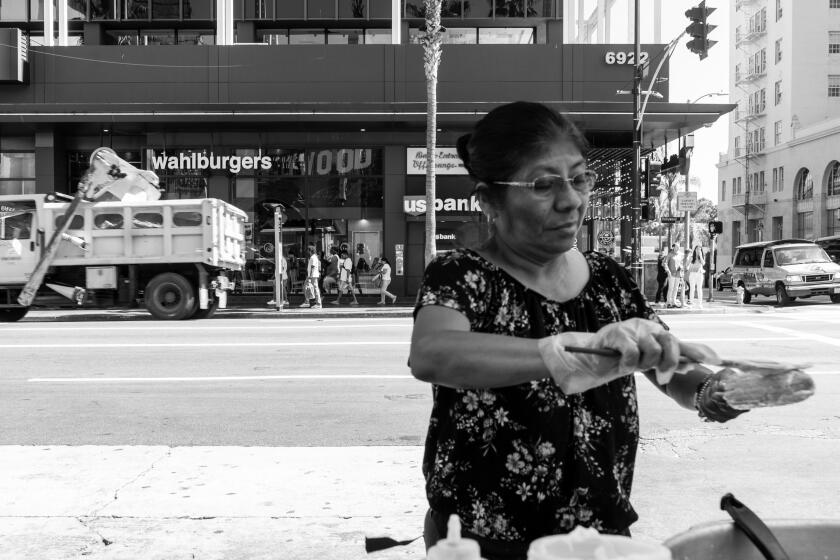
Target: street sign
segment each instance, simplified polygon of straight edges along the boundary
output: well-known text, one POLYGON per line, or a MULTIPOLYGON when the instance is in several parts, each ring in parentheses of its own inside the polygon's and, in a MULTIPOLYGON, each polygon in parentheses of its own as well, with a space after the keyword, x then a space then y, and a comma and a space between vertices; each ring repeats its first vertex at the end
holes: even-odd
POLYGON ((695 211, 698 206, 698 197, 697 192, 683 192, 681 193, 677 193, 676 201, 677 205, 677 210, 681 212, 690 211, 695 211))
POLYGON ((598 234, 597 238, 600 245, 606 247, 611 247, 615 241, 615 237, 612 231, 607 230, 603 230, 598 234))
POLYGON ((659 218, 659 222, 664 224, 668 224, 679 223, 683 221, 682 217, 672 216, 664 216, 659 218))

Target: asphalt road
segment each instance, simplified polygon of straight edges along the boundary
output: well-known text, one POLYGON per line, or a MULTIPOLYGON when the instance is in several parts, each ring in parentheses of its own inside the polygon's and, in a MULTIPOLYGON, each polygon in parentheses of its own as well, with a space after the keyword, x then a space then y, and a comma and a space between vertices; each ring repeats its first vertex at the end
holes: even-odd
MULTIPOLYGON (((0 444, 321 446, 422 445, 431 404, 429 385, 413 380, 406 365, 411 320, 366 318, 309 320, 225 319, 184 323, 147 321, 0 324, 0 444)), ((679 338, 710 344, 724 357, 812 362, 820 398, 805 404, 753 413, 758 427, 788 423, 812 427, 830 420, 827 428, 835 432, 840 418, 828 396, 840 394, 840 316, 837 305, 807 305, 762 313, 670 315, 665 318, 679 338)), ((639 384, 642 420, 652 428, 689 429, 697 421, 643 381, 639 384)))

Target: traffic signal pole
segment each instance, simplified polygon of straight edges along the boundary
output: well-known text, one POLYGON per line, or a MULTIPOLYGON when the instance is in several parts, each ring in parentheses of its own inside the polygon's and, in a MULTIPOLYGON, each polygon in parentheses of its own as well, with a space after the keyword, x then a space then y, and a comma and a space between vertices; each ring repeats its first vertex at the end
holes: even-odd
POLYGON ((640 0, 635 0, 634 5, 635 12, 634 49, 633 116, 633 134, 632 138, 633 150, 631 207, 631 233, 632 237, 630 261, 633 278, 644 294, 644 283, 643 265, 641 253, 641 182, 640 170, 641 160, 641 107, 642 67, 640 60, 640 0))

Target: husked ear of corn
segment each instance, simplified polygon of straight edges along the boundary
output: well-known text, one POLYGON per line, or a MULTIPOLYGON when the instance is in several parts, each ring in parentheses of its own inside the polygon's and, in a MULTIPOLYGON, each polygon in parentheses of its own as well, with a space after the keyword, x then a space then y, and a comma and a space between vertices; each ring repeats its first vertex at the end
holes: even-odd
POLYGON ((729 368, 721 371, 721 383, 723 390, 723 397, 730 406, 736 409, 746 410, 759 407, 778 406, 800 402, 812 396, 815 390, 815 385, 812 377, 806 373, 798 369, 781 370, 777 368, 751 368, 747 369, 729 368))

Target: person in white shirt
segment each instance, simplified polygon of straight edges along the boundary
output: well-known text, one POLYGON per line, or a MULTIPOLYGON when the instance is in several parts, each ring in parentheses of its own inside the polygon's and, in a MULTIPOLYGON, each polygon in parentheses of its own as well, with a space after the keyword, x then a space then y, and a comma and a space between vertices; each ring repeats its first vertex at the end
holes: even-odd
POLYGON ((317 253, 314 245, 309 245, 308 249, 309 255, 309 259, 307 265, 307 276, 304 285, 304 302, 300 307, 306 308, 319 309, 322 307, 321 297, 319 287, 320 270, 321 266, 320 259, 317 253), (314 299, 315 303, 310 306, 310 299, 314 299))
POLYGON ((348 291, 354 300, 349 305, 359 305, 353 290, 353 262, 346 250, 342 250, 338 266, 339 273, 338 290, 337 299, 329 303, 339 306, 342 294, 348 291))
POLYGON ((391 299, 392 304, 396 302, 397 296, 387 291, 387 289, 391 281, 391 267, 387 258, 383 256, 380 258, 379 265, 379 270, 378 274, 381 278, 380 285, 380 294, 381 298, 377 305, 386 305, 386 296, 391 299))
POLYGON ((704 258, 701 246, 696 246, 693 251, 690 264, 688 266, 688 282, 689 288, 688 295, 686 299, 687 304, 690 305, 692 301, 696 302, 698 308, 703 308, 703 275, 705 271, 704 264, 704 258))

